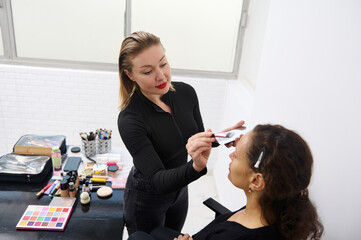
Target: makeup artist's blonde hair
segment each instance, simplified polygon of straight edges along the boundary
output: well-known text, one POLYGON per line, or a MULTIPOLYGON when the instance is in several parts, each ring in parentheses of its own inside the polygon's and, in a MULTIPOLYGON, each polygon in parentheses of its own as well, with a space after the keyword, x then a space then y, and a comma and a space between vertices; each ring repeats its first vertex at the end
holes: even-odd
MULTIPOLYGON (((155 45, 159 45, 163 47, 161 43, 160 38, 150 33, 142 31, 138 31, 133 33, 129 36, 123 40, 119 56, 118 65, 119 74, 120 80, 119 99, 120 101, 119 110, 125 109, 129 104, 132 96, 135 90, 139 87, 135 82, 130 79, 124 71, 125 70, 132 72, 132 59, 140 53, 146 49, 155 45)), ((170 83, 170 90, 174 91, 174 87, 170 83)))

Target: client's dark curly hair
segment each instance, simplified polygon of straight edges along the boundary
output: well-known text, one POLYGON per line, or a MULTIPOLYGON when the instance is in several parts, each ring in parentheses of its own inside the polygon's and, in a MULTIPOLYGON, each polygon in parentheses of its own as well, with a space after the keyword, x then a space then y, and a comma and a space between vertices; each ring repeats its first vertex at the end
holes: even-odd
POLYGON ((251 139, 251 144, 247 154, 250 161, 250 167, 256 172, 261 172, 266 184, 263 194, 260 199, 260 204, 262 209, 262 213, 267 222, 278 230, 283 235, 285 239, 292 240, 320 239, 323 232, 323 226, 319 220, 316 210, 309 197, 307 188, 310 182, 312 172, 313 158, 310 150, 307 144, 298 134, 279 125, 258 125, 252 130, 251 139), (265 150, 264 158, 258 168, 253 167, 258 160, 261 150, 265 150))

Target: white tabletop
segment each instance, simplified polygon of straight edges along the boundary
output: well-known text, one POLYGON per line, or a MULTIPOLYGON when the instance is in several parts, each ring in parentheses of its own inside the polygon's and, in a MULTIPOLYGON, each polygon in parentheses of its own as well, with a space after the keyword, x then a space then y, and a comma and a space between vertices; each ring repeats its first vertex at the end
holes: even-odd
MULTIPOLYGON (((108 162, 115 162, 122 165, 122 169, 118 172, 118 177, 123 178, 127 178, 130 171, 133 165, 132 157, 131 156, 128 151, 124 148, 112 148, 111 153, 97 154, 91 158, 95 160, 98 164, 105 164, 108 162)), ((82 162, 80 164, 78 169, 78 173, 80 174, 84 171, 86 163, 92 162, 92 161, 85 157, 81 150, 79 153, 74 153, 70 150, 74 147, 81 147, 82 146, 78 146, 72 145, 68 147, 67 156, 69 157, 80 157, 82 158, 82 162)), ((61 177, 59 177, 53 176, 53 179, 61 179, 61 177)), ((62 165, 64 168, 66 161, 66 160, 65 160, 62 165)))

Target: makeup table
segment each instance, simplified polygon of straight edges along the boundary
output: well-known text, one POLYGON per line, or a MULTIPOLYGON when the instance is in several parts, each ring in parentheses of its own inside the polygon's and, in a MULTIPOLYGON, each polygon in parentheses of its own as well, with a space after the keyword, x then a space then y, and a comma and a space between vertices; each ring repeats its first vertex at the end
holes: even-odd
POLYGON ((96 239, 122 239, 124 226, 123 211, 124 189, 113 189, 112 196, 105 198, 99 198, 95 192, 91 192, 91 204, 81 205, 79 196, 81 191, 78 191, 71 216, 65 227, 64 231, 50 231, 28 230, 16 230, 16 226, 22 216, 28 205, 49 205, 52 199, 48 196, 43 196, 39 198, 35 196, 50 180, 52 176, 51 171, 44 181, 40 183, 28 183, 6 182, 0 182, 0 240, 11 239, 96 239))
MULTIPOLYGON (((47 196, 43 196, 38 199, 34 195, 46 185, 47 181, 44 182, 35 184, 31 183, 20 183, 0 182, 0 239, 56 239, 122 239, 124 225, 123 212, 123 208, 124 190, 114 190, 112 195, 109 198, 101 199, 97 196, 96 192, 92 192, 90 205, 82 205, 79 200, 79 192, 73 207, 73 211, 69 220, 63 232, 53 231, 16 230, 15 227, 28 205, 47 205, 51 202, 51 198, 47 196)), ((49 174, 48 180, 50 180, 51 174, 49 174)))

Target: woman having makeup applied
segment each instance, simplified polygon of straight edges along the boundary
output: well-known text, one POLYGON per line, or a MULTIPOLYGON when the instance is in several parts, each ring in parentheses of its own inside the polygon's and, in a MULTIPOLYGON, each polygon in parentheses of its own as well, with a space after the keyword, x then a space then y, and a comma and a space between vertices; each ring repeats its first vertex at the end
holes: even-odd
MULTIPOLYGON (((121 137, 125 145, 132 156, 134 164, 127 181, 124 199, 124 216, 127 229, 129 234, 139 230, 149 232, 156 227, 164 226, 181 232, 186 217, 188 206, 188 194, 187 185, 199 178, 207 172, 206 166, 194 160, 187 162, 187 155, 186 144, 189 137, 204 130, 202 119, 195 90, 190 85, 180 82, 171 82, 171 69, 159 38, 152 34, 142 31, 133 33, 123 41, 120 52, 119 59, 120 89, 119 94, 121 111, 118 118, 118 126, 121 137)), ((241 128, 244 122, 242 121, 224 131, 241 128)), ((212 137, 212 142, 216 141, 212 137)))
MULTIPOLYGON (((320 239, 323 232, 323 226, 319 220, 316 210, 309 197, 308 188, 311 179, 313 160, 311 152, 306 142, 295 132, 278 125, 259 125, 243 136, 236 144, 236 150, 229 155, 231 160, 228 177, 232 184, 244 191, 247 199, 246 206, 237 211, 219 216, 199 232, 192 236, 188 234, 181 235, 176 231, 165 228, 157 228, 149 234, 142 232, 136 232, 130 236, 128 240, 164 240, 168 239, 181 240, 216 240, 220 239, 235 240, 295 240, 320 239)), ((211 149, 209 132, 203 132, 195 135, 190 138, 187 145, 188 152, 194 161, 199 161, 206 165, 211 149)))

